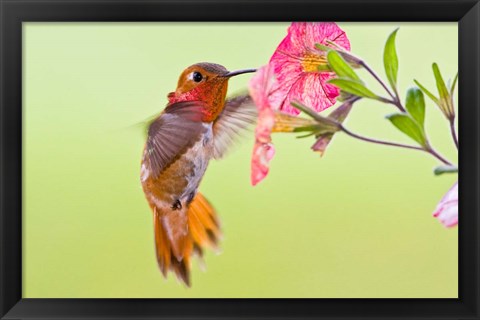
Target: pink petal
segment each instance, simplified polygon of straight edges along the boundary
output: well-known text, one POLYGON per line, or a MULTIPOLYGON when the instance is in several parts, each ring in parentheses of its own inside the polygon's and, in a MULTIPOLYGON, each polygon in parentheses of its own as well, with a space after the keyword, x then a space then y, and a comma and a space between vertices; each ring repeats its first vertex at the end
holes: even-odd
POLYGON ((275 122, 274 113, 271 109, 267 108, 259 112, 257 127, 255 131, 256 140, 253 151, 251 162, 251 184, 254 186, 266 177, 269 171, 269 163, 273 157, 275 152, 274 146, 271 143, 271 131, 275 122))
POLYGON ((301 64, 303 57, 310 54, 315 55, 321 54, 314 46, 318 43, 328 45, 327 40, 331 41, 347 50, 350 50, 350 43, 344 31, 339 28, 334 22, 326 23, 319 22, 311 23, 294 23, 289 27, 287 36, 280 43, 270 61, 274 68, 274 71, 278 81, 282 82, 289 77, 289 73, 302 73, 302 68, 301 64))
POLYGON ((249 81, 249 91, 259 111, 257 125, 255 131, 255 136, 256 140, 252 154, 251 165, 251 182, 254 187, 257 184, 267 176, 269 169, 269 163, 274 156, 275 150, 271 141, 271 132, 275 122, 274 113, 270 105, 268 97, 270 93, 270 90, 275 80, 272 69, 268 65, 259 69, 253 78, 249 81))
POLYGON ((327 83, 328 80, 333 77, 333 73, 304 73, 296 78, 288 79, 274 90, 270 96, 270 104, 278 106, 278 109, 286 113, 294 115, 299 114, 299 110, 291 106, 291 101, 299 100, 308 106, 319 112, 324 110, 335 104, 336 98, 339 94, 339 89, 336 87, 327 83))
POLYGON ((446 227, 452 227, 458 224, 458 181, 453 186, 442 199, 437 206, 436 210, 433 214, 433 216, 439 219, 442 224, 446 227))
POLYGON ((328 45, 327 40, 333 42, 348 51, 350 50, 350 43, 344 31, 334 22, 293 22, 289 28, 287 37, 283 40, 277 49, 293 55, 297 55, 307 51, 315 50, 315 44, 319 43, 321 44, 328 45))
POLYGON ((253 100, 259 111, 270 107, 268 98, 271 89, 275 82, 275 78, 273 73, 273 69, 268 65, 266 65, 258 69, 254 76, 250 79, 248 87, 249 87, 249 93, 253 100))
POLYGON ((254 186, 264 179, 267 175, 269 171, 269 163, 273 157, 275 153, 274 146, 270 143, 264 143, 256 142, 253 149, 251 165, 251 182, 253 186, 254 186))
POLYGON ((317 111, 321 111, 331 106, 335 103, 335 99, 339 94, 339 89, 326 82, 333 77, 335 73, 327 72, 313 72, 304 70, 304 61, 309 57, 315 57, 315 59, 321 59, 321 54, 315 47, 315 43, 321 43, 327 46, 327 40, 331 41, 347 50, 350 50, 350 44, 344 31, 339 28, 335 23, 326 23, 318 22, 314 23, 301 22, 293 24, 289 27, 287 35, 278 46, 269 63, 273 69, 277 82, 275 87, 271 89, 270 103, 271 107, 296 116, 300 112, 291 106, 292 100, 299 100, 317 111))
POLYGON ((274 112, 270 109, 265 109, 260 111, 258 118, 257 125, 255 131, 255 137, 257 142, 264 143, 271 143, 271 132, 273 127, 275 123, 274 112))
POLYGON ((317 43, 321 43, 327 45, 327 40, 333 42, 337 45, 350 52, 350 43, 345 33, 336 23, 332 22, 318 22, 316 23, 303 23, 306 24, 306 47, 313 47, 317 43))
POLYGON ((303 68, 301 63, 304 53, 303 51, 289 53, 281 49, 282 45, 281 43, 272 56, 269 63, 273 69, 276 78, 279 83, 284 84, 285 82, 292 81, 297 77, 303 73, 303 68))

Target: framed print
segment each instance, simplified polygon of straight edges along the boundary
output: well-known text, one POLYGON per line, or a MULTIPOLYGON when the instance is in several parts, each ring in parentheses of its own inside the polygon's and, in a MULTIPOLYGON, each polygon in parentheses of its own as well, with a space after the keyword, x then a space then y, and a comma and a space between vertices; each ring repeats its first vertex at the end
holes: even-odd
POLYGON ((478 1, 260 1, 45 1, 1 0, 1 159, 0 164, 1 226, 0 313, 2 319, 89 318, 300 318, 414 318, 479 319, 478 239, 479 7, 478 1))

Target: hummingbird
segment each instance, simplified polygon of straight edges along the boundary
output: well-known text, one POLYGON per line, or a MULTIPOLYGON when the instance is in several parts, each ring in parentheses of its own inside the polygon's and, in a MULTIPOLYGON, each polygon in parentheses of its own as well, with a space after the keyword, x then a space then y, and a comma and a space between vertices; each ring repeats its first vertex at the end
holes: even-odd
POLYGON ((230 99, 226 98, 228 82, 231 77, 256 71, 256 69, 247 69, 230 72, 222 65, 204 62, 189 66, 180 75, 176 90, 168 94, 168 103, 163 112, 150 123, 141 163, 140 178, 144 194, 153 214, 154 238, 158 266, 164 277, 172 270, 185 285, 190 286, 190 258, 195 255, 201 258, 205 247, 216 249, 221 234, 219 220, 215 210, 208 200, 197 190, 211 159, 220 159, 241 131, 256 120, 256 109, 249 95, 241 95, 230 99))

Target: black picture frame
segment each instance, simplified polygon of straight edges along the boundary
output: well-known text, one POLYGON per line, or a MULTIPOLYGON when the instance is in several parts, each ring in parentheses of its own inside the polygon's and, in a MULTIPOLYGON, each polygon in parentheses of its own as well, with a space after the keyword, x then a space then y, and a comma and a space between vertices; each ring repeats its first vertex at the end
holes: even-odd
POLYGON ((121 0, 117 1, 67 0, 0 0, 1 77, 0 82, 0 215, 1 220, 0 259, 0 319, 107 319, 156 319, 201 319, 224 318, 236 319, 293 318, 303 319, 312 318, 406 318, 479 319, 479 194, 479 160, 480 22, 480 4, 475 0, 423 0, 419 1, 331 0, 319 1, 295 0, 237 0, 231 1, 209 0, 121 0), (459 25, 459 122, 460 148, 459 153, 460 173, 459 278, 459 299, 155 299, 22 299, 22 60, 22 22, 35 21, 314 21, 457 21, 459 25))

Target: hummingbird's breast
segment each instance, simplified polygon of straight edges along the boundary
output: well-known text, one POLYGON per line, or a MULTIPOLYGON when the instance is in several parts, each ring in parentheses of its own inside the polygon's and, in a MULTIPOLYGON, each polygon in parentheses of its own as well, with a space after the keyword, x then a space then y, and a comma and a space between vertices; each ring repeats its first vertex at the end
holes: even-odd
POLYGON ((158 207, 170 206, 171 207, 177 206, 182 207, 188 205, 195 195, 207 168, 209 162, 213 154, 213 136, 212 123, 205 123, 206 130, 192 146, 186 150, 161 172, 159 176, 155 178, 151 175, 144 162, 142 163, 141 172, 141 180, 144 191, 148 201, 158 207))

